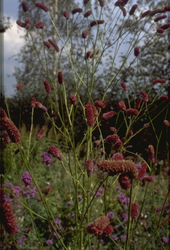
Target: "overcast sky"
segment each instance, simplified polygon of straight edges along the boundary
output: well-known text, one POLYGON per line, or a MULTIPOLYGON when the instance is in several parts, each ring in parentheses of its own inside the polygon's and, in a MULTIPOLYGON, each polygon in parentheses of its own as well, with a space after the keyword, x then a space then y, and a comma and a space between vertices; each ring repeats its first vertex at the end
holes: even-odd
POLYGON ((20 49, 24 42, 24 40, 19 36, 22 36, 23 32, 19 27, 18 29, 16 22, 17 19, 19 1, 17 0, 4 0, 3 2, 4 16, 6 17, 10 17, 10 21, 12 25, 12 28, 8 29, 4 34, 4 80, 5 92, 7 96, 11 96, 14 92, 13 84, 14 85, 16 85, 16 81, 14 77, 12 77, 12 73, 14 72, 14 68, 17 62, 16 63, 15 58, 11 57, 14 56, 20 49), (10 75, 10 77, 7 76, 10 75))

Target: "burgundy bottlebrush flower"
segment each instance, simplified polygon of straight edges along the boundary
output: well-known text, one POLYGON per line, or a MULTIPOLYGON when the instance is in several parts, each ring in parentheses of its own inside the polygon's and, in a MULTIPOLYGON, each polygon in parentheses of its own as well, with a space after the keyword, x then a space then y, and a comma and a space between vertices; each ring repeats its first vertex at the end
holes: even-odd
POLYGON ((23 11, 26 12, 28 11, 27 7, 26 2, 22 2, 21 4, 22 4, 23 11))
POLYGON ((105 113, 102 115, 102 119, 103 118, 106 120, 110 119, 112 117, 116 114, 114 111, 110 111, 105 113))
POLYGON ((49 153, 53 154, 51 155, 57 158, 61 161, 62 159, 62 155, 59 149, 57 148, 53 145, 52 144, 49 148, 49 153))
POLYGON ((119 160, 123 160, 124 158, 122 154, 120 153, 114 153, 112 157, 112 160, 119 161, 119 160))
POLYGON ((87 121, 87 125, 89 126, 93 126, 95 121, 94 120, 94 108, 92 104, 91 103, 87 103, 85 106, 85 112, 87 121))
POLYGON ((143 179, 147 169, 147 164, 145 163, 143 163, 140 170, 138 175, 138 179, 142 180, 143 179))
POLYGON ((144 95, 143 96, 143 98, 144 102, 148 102, 148 94, 146 92, 142 91, 140 91, 140 94, 144 95))
POLYGON ((134 4, 131 8, 129 12, 129 15, 133 15, 138 6, 137 4, 134 4))
POLYGON ((0 110, 0 118, 7 118, 7 114, 6 114, 5 110, 1 109, 0 110))
POLYGON ((102 160, 98 162, 97 166, 101 171, 106 172, 110 175, 115 175, 120 173, 124 173, 128 174, 130 178, 137 178, 138 176, 138 171, 136 166, 135 163, 129 160, 118 160, 120 161, 114 160, 102 160))
POLYGON ((131 187, 132 183, 131 184, 131 179, 128 174, 124 173, 120 175, 118 180, 121 187, 125 190, 129 189, 131 187))
POLYGON ((83 12, 84 11, 80 8, 76 8, 72 10, 72 14, 74 15, 74 14, 83 12))
POLYGON ((3 136, 5 144, 11 143, 9 142, 11 141, 9 136, 7 132, 5 131, 3 131, 3 136))
POLYGON ((63 11, 63 15, 66 19, 67 21, 69 18, 69 13, 67 11, 63 11))
POLYGON ((2 219, 3 217, 2 222, 6 232, 9 234, 13 235, 17 233, 18 231, 18 226, 16 218, 13 211, 12 204, 9 202, 4 202, 2 205, 2 216, 3 214, 2 219))
POLYGON ((92 14, 92 12, 93 11, 89 10, 88 11, 84 13, 84 17, 86 18, 92 14))
POLYGON ((28 171, 26 171, 26 173, 25 171, 21 177, 21 179, 25 185, 25 186, 29 186, 31 183, 32 182, 32 178, 28 171))
POLYGON ((162 34, 164 33, 164 29, 163 29, 159 27, 158 29, 157 27, 157 33, 162 34))
POLYGON ((88 35, 88 31, 86 30, 85 29, 82 33, 82 38, 84 38, 85 39, 88 35))
POLYGON ((139 55, 139 47, 135 47, 134 50, 134 54, 137 58, 139 55))
POLYGON ((115 6, 121 6, 119 5, 124 6, 125 6, 129 0, 118 0, 117 2, 116 0, 115 6))
POLYGON ((141 18, 143 18, 147 16, 151 13, 151 10, 148 10, 146 11, 141 14, 141 18))
POLYGON ((30 19, 29 18, 25 18, 25 23, 28 24, 30 23, 30 19))
POLYGON ((169 28, 170 28, 170 24, 168 23, 165 24, 160 27, 160 28, 165 30, 169 28))
POLYGON ((98 1, 100 5, 100 7, 104 7, 104 3, 105 5, 104 0, 98 0, 98 1))
POLYGON ((46 113, 47 112, 47 108, 41 103, 36 101, 35 103, 35 107, 43 109, 46 113))
POLYGON ((120 139, 118 135, 116 134, 112 134, 114 135, 109 135, 105 138, 105 142, 108 144, 112 144, 116 142, 120 139))
POLYGON ((106 236, 111 235, 113 232, 114 231, 112 226, 110 225, 109 225, 103 230, 105 231, 103 231, 106 236))
POLYGON ((136 115, 140 112, 136 109, 134 109, 130 108, 126 110, 127 115, 136 115))
POLYGON ((76 104, 77 106, 77 97, 75 95, 71 94, 69 97, 70 101, 71 104, 75 106, 76 104))
POLYGON ((168 100, 170 98, 166 95, 162 95, 161 97, 160 95, 160 100, 168 100))
POLYGON ((31 106, 33 109, 36 105, 36 98, 33 97, 31 101, 31 106))
POLYGON ((143 180, 141 181, 143 181, 146 182, 144 181, 149 182, 153 182, 154 180, 154 178, 150 176, 144 176, 143 180))
POLYGON ((92 51, 87 51, 84 58, 86 60, 90 58, 91 52, 92 51))
POLYGON ((96 25, 99 25, 104 23, 104 20, 95 20, 91 22, 90 23, 91 28, 92 27, 96 25))
POLYGON ((126 106, 124 102, 125 101, 119 101, 118 104, 118 109, 124 111, 126 111, 126 106))
POLYGON ((113 149, 116 150, 118 150, 121 146, 122 148, 123 142, 121 140, 117 140, 113 145, 113 149))
POLYGON ((164 124, 169 127, 170 125, 170 121, 166 120, 164 120, 164 124))
POLYGON ((51 48, 51 46, 49 42, 45 41, 43 42, 45 46, 49 49, 51 48))
POLYGON ((105 108, 105 102, 104 101, 96 100, 94 103, 96 107, 104 109, 102 108, 105 108))
POLYGON ((35 27, 39 29, 43 29, 44 27, 44 23, 40 21, 36 23, 35 26, 35 27))
POLYGON ((170 11, 170 6, 165 6, 164 9, 166 11, 170 11))
POLYGON ((166 12, 163 7, 162 9, 158 8, 156 8, 158 9, 154 9, 154 10, 150 12, 150 16, 152 16, 158 13, 165 13, 166 12))
POLYGON ((48 7, 41 3, 35 3, 35 6, 45 11, 46 12, 48 12, 49 8, 48 10, 48 7))
POLYGON ((50 39, 48 39, 48 42, 55 48, 56 52, 59 52, 60 49, 59 48, 55 42, 50 39))
POLYGON ((6 130, 11 141, 15 143, 19 143, 21 139, 21 137, 20 133, 18 129, 12 121, 8 118, 2 118, 1 121, 1 125, 3 126, 3 130, 6 130))
POLYGON ((127 90, 127 87, 124 82, 121 82, 121 85, 124 90, 127 90))
POLYGON ((143 99, 139 97, 137 100, 136 105, 136 109, 139 109, 141 105, 143 99))
POLYGON ((26 28, 26 24, 22 22, 19 20, 16 21, 16 22, 18 26, 23 27, 21 28, 26 28))
POLYGON ((132 203, 131 206, 131 218, 134 220, 138 218, 139 214, 138 209, 138 205, 136 203, 132 203))
POLYGON ((40 129, 38 133, 37 132, 36 140, 39 141, 42 137, 43 136, 45 131, 43 130, 45 129, 40 129))
POLYGON ((167 15, 163 15, 156 17, 154 20, 154 22, 158 22, 160 20, 167 18, 167 15))
POLYGON ((64 80, 64 77, 62 71, 59 71, 58 74, 58 80, 59 84, 63 84, 64 80))
POLYGON ((48 81, 45 80, 43 83, 44 83, 44 86, 47 93, 51 93, 51 89, 49 84, 48 81))
POLYGON ((153 163, 155 160, 155 153, 153 145, 149 145, 148 147, 149 151, 149 158, 148 156, 149 160, 151 160, 153 163))
POLYGON ((90 177, 92 173, 94 168, 93 167, 93 163, 92 159, 88 159, 86 162, 86 166, 87 176, 90 177))
POLYGON ((88 233, 96 235, 101 235, 105 232, 104 231, 106 228, 110 223, 110 221, 108 217, 106 216, 101 216, 93 222, 91 222, 87 225, 86 230, 88 233))
POLYGON ((23 86, 22 84, 17 84, 16 88, 18 89, 16 90, 20 90, 24 87, 23 86))

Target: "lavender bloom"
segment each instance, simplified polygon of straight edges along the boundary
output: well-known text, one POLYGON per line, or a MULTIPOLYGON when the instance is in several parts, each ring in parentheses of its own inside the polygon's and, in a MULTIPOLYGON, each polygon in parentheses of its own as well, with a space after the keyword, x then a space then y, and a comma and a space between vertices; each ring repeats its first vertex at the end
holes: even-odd
POLYGON ((169 239, 166 237, 162 237, 162 241, 165 245, 166 244, 169 242, 169 239))
POLYGON ((71 218, 74 218, 75 216, 75 214, 73 212, 71 215, 71 218))
POLYGON ((17 245, 20 246, 26 237, 25 235, 22 235, 17 242, 17 245))
POLYGON ((121 238, 122 240, 126 240, 127 236, 128 235, 121 235, 121 238))
POLYGON ((100 197, 102 195, 103 189, 101 188, 99 188, 96 194, 96 197, 100 197))
POLYGON ((128 215, 124 213, 122 215, 121 213, 121 217, 125 220, 128 221, 128 215))
POLYGON ((65 204, 68 206, 72 206, 74 204, 70 201, 65 204))
POLYGON ((112 235, 113 240, 116 241, 118 240, 118 237, 116 235, 112 235))
POLYGON ((58 196, 55 198, 58 200, 62 199, 58 196))
POLYGON ((41 157, 43 158, 43 161, 45 165, 50 166, 50 165, 52 161, 52 154, 46 152, 42 152, 44 153, 41 153, 41 157))
POLYGON ((25 186, 29 186, 31 184, 32 180, 32 179, 28 171, 26 171, 26 173, 25 171, 21 177, 21 180, 24 182, 25 186))
POLYGON ((35 189, 30 189, 24 192, 25 195, 30 195, 28 196, 34 197, 37 192, 35 189))
POLYGON ((48 246, 52 245, 53 241, 52 243, 52 239, 51 241, 50 239, 46 241, 46 243, 48 246))
POLYGON ((129 205, 130 199, 126 197, 126 195, 122 193, 121 194, 117 196, 117 198, 118 202, 122 203, 124 205, 129 205))
POLYGON ((110 211, 110 212, 107 213, 107 214, 109 218, 109 219, 113 219, 114 217, 114 213, 110 211))
POLYGON ((79 200, 82 200, 82 196, 80 195, 77 196, 79 200))

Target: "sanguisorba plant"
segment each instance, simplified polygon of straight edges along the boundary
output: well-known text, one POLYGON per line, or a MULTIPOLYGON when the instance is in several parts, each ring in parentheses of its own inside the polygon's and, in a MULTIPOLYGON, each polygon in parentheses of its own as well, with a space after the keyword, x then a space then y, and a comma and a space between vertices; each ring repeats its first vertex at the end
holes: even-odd
POLYGON ((56 42, 43 34, 41 52, 36 46, 35 32, 42 32, 46 24, 39 20, 34 24, 34 29, 30 29, 29 11, 26 2, 21 2, 26 21, 17 20, 17 24, 26 30, 30 43, 35 55, 38 59, 44 80, 40 84, 40 88, 45 90, 51 105, 47 107, 33 96, 30 102, 31 112, 31 124, 28 138, 22 138, 19 131, 10 118, 10 113, 2 110, 0 114, 4 158, 10 150, 16 150, 12 158, 11 167, 18 163, 17 168, 22 169, 22 177, 19 170, 14 184, 18 186, 6 182, 8 178, 4 174, 4 184, 1 189, 1 210, 3 215, 1 222, 4 232, 4 249, 10 249, 14 246, 18 249, 130 249, 159 249, 166 249, 168 241, 168 212, 170 207, 168 203, 169 189, 163 191, 159 198, 156 194, 157 184, 168 185, 168 177, 169 155, 167 149, 167 159, 163 162, 159 162, 158 153, 161 134, 155 134, 157 145, 148 145, 146 149, 148 157, 144 158, 138 153, 138 149, 131 151, 131 140, 139 133, 151 126, 154 130, 154 119, 151 114, 154 110, 154 103, 160 96, 163 103, 163 110, 167 110, 161 123, 168 136, 170 122, 167 117, 168 111, 168 96, 163 93, 167 85, 167 81, 158 77, 151 82, 149 92, 140 91, 132 101, 128 89, 131 83, 126 83, 121 80, 120 72, 128 61, 136 62, 136 67, 140 67, 137 62, 141 52, 140 45, 143 51, 147 45, 141 44, 146 34, 140 29, 131 39, 131 43, 123 48, 126 52, 120 65, 120 71, 114 72, 108 72, 106 81, 100 96, 96 96, 98 87, 97 76, 107 72, 107 59, 105 55, 109 50, 113 66, 117 61, 117 55, 121 49, 125 40, 130 34, 131 27, 124 29, 127 22, 137 15, 134 25, 144 20, 144 25, 148 25, 148 20, 155 19, 147 29, 153 31, 150 39, 159 39, 170 26, 166 23, 160 25, 159 21, 165 19, 165 14, 170 10, 170 6, 166 6, 141 12, 136 4, 130 6, 129 0, 119 0, 108 4, 112 14, 108 17, 104 15, 107 8, 107 1, 101 0, 96 1, 98 11, 94 12, 92 0, 85 0, 81 2, 82 9, 76 6, 70 12, 63 10, 63 18, 66 23, 66 36, 64 40, 57 28, 57 24, 50 14, 47 1, 46 5, 36 2, 34 7, 46 13, 55 31, 57 37, 56 42), (35 138, 33 131, 34 112, 36 108, 43 111, 47 121, 52 123, 53 131, 53 140, 44 137, 44 128, 40 130, 35 138), (121 86, 127 98, 127 103, 120 97, 116 110, 107 107, 107 93, 112 85, 121 86), (52 180, 57 191, 50 188, 44 189, 41 180, 41 170, 45 168, 54 168, 52 180), (47 59, 49 51, 56 54, 57 80, 50 72, 47 59), (67 81, 64 65, 68 64, 74 87, 74 92, 68 94, 67 81), (78 32, 77 47, 80 41, 82 54, 77 55, 72 46, 72 40, 75 28, 78 32), (161 86, 153 99, 149 98, 154 84, 161 86), (77 131, 76 120, 79 115, 79 126, 81 133, 80 141, 75 140, 77 131), (58 194, 57 199, 47 198, 52 191, 58 194), (141 127, 136 130, 132 130, 137 121, 141 121, 141 127), (102 126, 103 122, 111 132, 106 135, 102 126), (120 126, 124 126, 124 137, 119 135, 120 126), (159 177, 155 176, 159 164, 161 171, 159 177), (149 123, 142 123, 143 117, 148 117, 149 123), (59 125, 55 121, 56 116, 60 121, 59 125), (38 165, 39 175, 35 172, 38 165), (60 178, 56 178, 59 172, 61 172, 60 178), (63 58, 68 58, 63 64, 63 58), (113 123, 108 122, 114 118, 113 123), (80 23, 83 30, 79 29, 80 23), (45 143, 40 143, 44 139, 45 143))

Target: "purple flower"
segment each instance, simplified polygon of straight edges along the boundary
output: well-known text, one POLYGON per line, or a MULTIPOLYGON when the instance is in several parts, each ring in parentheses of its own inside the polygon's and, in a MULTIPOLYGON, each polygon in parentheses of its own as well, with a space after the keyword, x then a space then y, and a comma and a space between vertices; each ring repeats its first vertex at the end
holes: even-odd
POLYGON ((138 170, 140 170, 142 166, 142 164, 135 164, 138 170))
POLYGON ((50 239, 46 241, 46 243, 48 246, 52 245, 53 241, 52 243, 52 239, 51 241, 50 239))
POLYGON ((124 220, 128 221, 128 215, 124 213, 122 213, 121 216, 124 220))
POLYGON ((70 201, 65 204, 68 206, 72 206, 74 204, 70 201))
POLYGON ((118 237, 116 235, 112 235, 113 240, 116 241, 118 240, 118 237))
POLYGON ((122 188, 119 186, 118 186, 116 187, 116 191, 118 191, 122 188))
POLYGON ((50 165, 52 161, 52 156, 53 158, 52 154, 45 152, 44 152, 42 153, 41 154, 42 159, 43 157, 43 161, 45 165, 50 166, 50 165))
POLYGON ((71 215, 71 218, 74 218, 75 216, 75 214, 73 212, 71 215))
POLYGON ((22 235, 17 242, 17 245, 20 246, 26 237, 27 236, 22 235))
POLYGON ((58 196, 55 198, 58 200, 62 199, 58 196))
POLYGON ((126 195, 122 193, 121 194, 117 196, 117 198, 118 202, 122 203, 124 205, 129 205, 130 199, 126 197, 126 195))
POLYGON ((79 200, 82 200, 82 196, 80 195, 77 196, 79 200))
POLYGON ((54 222, 52 223, 55 225, 60 226, 61 224, 61 220, 57 218, 56 218, 54 222))
POLYGON ((169 242, 169 239, 166 237, 162 237, 162 241, 165 245, 166 244, 169 242))
POLYGON ((96 197, 100 197, 102 195, 103 189, 101 188, 99 188, 96 194, 96 197))
POLYGON ((30 195, 28 196, 34 197, 37 192, 35 189, 30 189, 24 192, 25 195, 30 195))
POLYGON ((110 211, 110 212, 107 213, 108 217, 111 219, 115 218, 114 217, 114 213, 110 211))
POLYGON ((122 240, 126 240, 127 236, 128 235, 121 235, 121 238, 122 240))
POLYGON ((26 171, 26 173, 25 171, 21 177, 21 179, 25 185, 26 186, 30 185, 32 181, 32 179, 28 171, 26 171))

